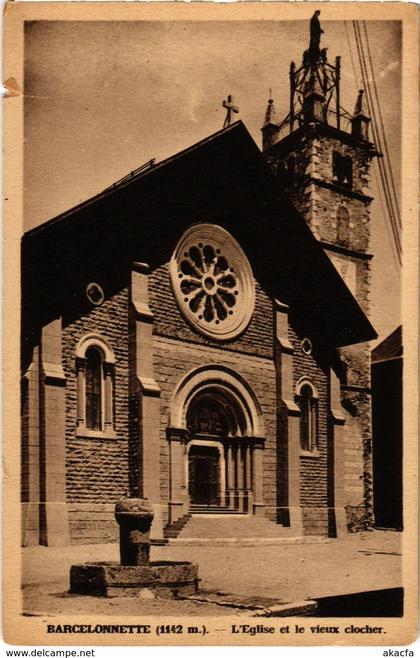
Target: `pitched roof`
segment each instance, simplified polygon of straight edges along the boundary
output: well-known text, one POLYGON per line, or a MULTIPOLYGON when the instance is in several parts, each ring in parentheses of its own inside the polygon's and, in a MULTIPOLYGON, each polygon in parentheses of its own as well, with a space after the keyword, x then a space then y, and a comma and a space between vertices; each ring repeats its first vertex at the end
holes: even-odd
POLYGON ((127 272, 133 260, 148 262, 152 268, 170 259, 174 246, 173 234, 180 236, 189 224, 204 221, 222 225, 235 236, 247 254, 257 280, 275 297, 301 310, 334 345, 340 346, 374 339, 376 334, 369 321, 304 221, 283 191, 242 122, 238 122, 148 169, 128 177, 94 197, 25 234, 23 238, 23 279, 24 307, 27 314, 57 312, 57 305, 63 305, 75 279, 83 274, 88 277, 100 268, 106 269, 118 262, 127 272))
POLYGON ((402 325, 400 325, 388 336, 372 350, 371 355, 372 363, 389 360, 395 358, 402 357, 403 353, 402 334, 402 325))

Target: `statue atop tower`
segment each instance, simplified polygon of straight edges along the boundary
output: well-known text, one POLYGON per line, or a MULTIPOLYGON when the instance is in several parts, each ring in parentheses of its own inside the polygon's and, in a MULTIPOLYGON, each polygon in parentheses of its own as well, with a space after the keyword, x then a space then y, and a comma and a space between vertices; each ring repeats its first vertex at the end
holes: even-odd
POLYGON ((313 15, 310 22, 310 52, 315 53, 319 52, 320 41, 323 31, 321 28, 320 21, 318 17, 320 13, 320 10, 316 10, 313 15))
POLYGON ((324 32, 319 21, 320 10, 316 10, 310 20, 309 26, 310 38, 309 46, 303 53, 302 65, 298 68, 292 60, 290 67, 290 108, 287 117, 279 123, 274 123, 271 117, 271 106, 273 101, 270 97, 263 128, 263 149, 267 148, 283 138, 286 128, 291 133, 296 129, 312 123, 321 123, 335 126, 339 131, 341 127, 341 120, 344 116, 349 122, 353 117, 342 109, 340 102, 341 57, 337 56, 333 65, 328 60, 327 53, 328 47, 321 47, 321 36, 324 32))
POLYGON ((320 46, 321 35, 325 31, 321 28, 320 19, 319 21, 320 10, 316 10, 313 15, 310 21, 310 43, 309 48, 304 54, 304 62, 311 63, 316 63, 321 58, 322 52, 320 46))

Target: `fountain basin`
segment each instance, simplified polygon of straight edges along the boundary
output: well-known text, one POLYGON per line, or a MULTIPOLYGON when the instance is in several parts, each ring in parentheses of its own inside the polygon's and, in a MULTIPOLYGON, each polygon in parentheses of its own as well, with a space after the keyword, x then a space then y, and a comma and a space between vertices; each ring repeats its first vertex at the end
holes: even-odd
POLYGON ((116 562, 94 562, 71 566, 70 574, 70 593, 109 597, 126 596, 144 596, 164 598, 175 598, 178 594, 189 595, 198 592, 198 565, 190 562, 182 561, 156 561, 145 565, 127 566, 121 565, 116 562))

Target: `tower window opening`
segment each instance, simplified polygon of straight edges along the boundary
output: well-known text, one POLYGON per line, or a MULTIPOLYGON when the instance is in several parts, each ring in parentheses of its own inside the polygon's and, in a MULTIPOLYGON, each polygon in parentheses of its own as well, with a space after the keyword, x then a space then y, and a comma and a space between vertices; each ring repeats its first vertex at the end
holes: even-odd
POLYGON ((352 174, 353 168, 353 162, 351 156, 344 156, 334 150, 333 155, 333 177, 335 181, 340 185, 344 186, 351 189, 353 184, 352 174))

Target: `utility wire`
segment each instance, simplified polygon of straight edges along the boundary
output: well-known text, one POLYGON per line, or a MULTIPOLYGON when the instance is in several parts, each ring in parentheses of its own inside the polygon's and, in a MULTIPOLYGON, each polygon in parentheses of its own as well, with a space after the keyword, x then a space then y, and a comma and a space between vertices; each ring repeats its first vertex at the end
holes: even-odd
MULTIPOLYGON (((364 51, 362 37, 358 23, 355 20, 357 38, 361 59, 362 74, 366 90, 368 103, 370 107, 370 112, 373 119, 372 127, 375 135, 375 140, 380 151, 383 151, 381 138, 375 105, 371 90, 369 73, 364 51)), ((390 188, 388 176, 384 161, 381 159, 378 163, 387 203, 388 210, 394 236, 395 244, 400 258, 401 250, 401 246, 399 232, 392 198, 390 188)))
POLYGON ((348 29, 347 25, 348 21, 344 21, 345 31, 348 47, 353 74, 355 87, 357 92, 359 88, 358 81, 359 83, 359 77, 357 74, 352 51, 350 38, 348 29))
POLYGON ((401 221, 399 205, 394 180, 389 153, 387 139, 382 117, 381 105, 380 105, 377 87, 374 72, 370 47, 367 28, 366 21, 363 21, 363 25, 364 29, 370 67, 372 74, 373 85, 380 123, 380 125, 382 132, 386 158, 389 171, 389 177, 391 181, 392 190, 394 195, 394 201, 397 212, 396 214, 399 225, 401 228, 401 221))
MULTIPOLYGON (((368 67, 366 62, 360 30, 357 21, 353 21, 353 27, 364 87, 366 92, 366 96, 369 112, 372 118, 372 128, 375 142, 378 148, 382 151, 382 141, 379 133, 377 117, 370 85, 368 67)), ((401 264, 401 246, 399 232, 389 186, 388 176, 382 159, 379 159, 378 165, 387 211, 388 218, 391 226, 395 249, 397 254, 398 260, 401 264)))

